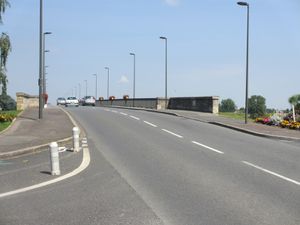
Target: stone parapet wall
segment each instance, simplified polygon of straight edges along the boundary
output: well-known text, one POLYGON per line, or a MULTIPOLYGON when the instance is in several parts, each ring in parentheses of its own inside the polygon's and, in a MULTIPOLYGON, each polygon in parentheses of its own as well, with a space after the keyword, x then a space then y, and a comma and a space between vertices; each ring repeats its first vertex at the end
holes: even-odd
POLYGON ((17 110, 23 110, 27 108, 36 107, 40 106, 39 105, 39 96, 35 95, 30 95, 25 93, 19 92, 17 94, 16 92, 17 102, 17 110))
POLYGON ((216 114, 219 113, 219 97, 215 96, 209 96, 207 97, 178 97, 170 98, 168 107, 169 109, 186 110, 196 111, 203 112, 212 113, 216 114))
POLYGON ((114 106, 133 107, 145 108, 154 109, 164 109, 165 107, 165 100, 162 98, 137 98, 135 99, 130 99, 126 100, 122 99, 116 99, 112 101, 106 100, 101 101, 97 101, 96 105, 99 106, 114 106))

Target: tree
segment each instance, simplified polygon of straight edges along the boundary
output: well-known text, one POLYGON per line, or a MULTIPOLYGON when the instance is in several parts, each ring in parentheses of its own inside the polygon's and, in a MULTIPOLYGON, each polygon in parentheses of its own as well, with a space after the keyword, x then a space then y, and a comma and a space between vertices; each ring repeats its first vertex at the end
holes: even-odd
POLYGON ((0 0, 0 23, 2 23, 2 14, 5 13, 6 8, 9 7, 10 7, 10 3, 6 0, 0 0))
POLYGON ((251 118, 256 118, 262 116, 264 116, 266 112, 266 106, 265 102, 266 102, 264 97, 259 95, 254 95, 253 97, 252 95, 248 102, 248 111, 250 115, 251 118))
POLYGON ((233 100, 229 98, 230 99, 225 99, 221 101, 220 108, 220 112, 235 112, 236 110, 236 106, 233 100))
MULTIPOLYGON (((0 38, 0 84, 2 84, 2 95, 7 95, 7 82, 8 82, 6 74, 6 64, 9 52, 11 51, 11 45, 9 36, 5 33, 2 33, 1 37, 0 38)), ((2 14, 5 12, 6 8, 10 6, 9 2, 6 0, 0 0, 0 23, 2 23, 2 14)))
POLYGON ((295 110, 295 106, 298 110, 300 102, 300 93, 299 95, 295 95, 291 96, 288 100, 289 102, 292 106, 293 118, 294 122, 296 121, 295 110))

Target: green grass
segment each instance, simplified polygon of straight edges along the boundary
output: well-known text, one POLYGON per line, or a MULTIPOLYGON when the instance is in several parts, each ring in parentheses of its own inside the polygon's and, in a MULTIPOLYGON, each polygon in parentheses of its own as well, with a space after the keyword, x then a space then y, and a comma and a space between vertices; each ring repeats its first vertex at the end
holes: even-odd
POLYGON ((4 122, 0 123, 0 132, 6 129, 11 123, 12 122, 4 122))
MULTIPOLYGON (((21 111, 22 110, 13 110, 11 111, 0 111, 0 114, 7 114, 12 115, 16 117, 18 116, 21 111)), ((12 122, 0 122, 0 132, 4 130, 8 127, 9 127, 12 122)))
MULTIPOLYGON (((240 120, 245 120, 245 114, 243 113, 227 112, 219 112, 219 115, 224 117, 240 120)), ((253 121, 252 120, 252 119, 249 118, 249 120, 253 121)))

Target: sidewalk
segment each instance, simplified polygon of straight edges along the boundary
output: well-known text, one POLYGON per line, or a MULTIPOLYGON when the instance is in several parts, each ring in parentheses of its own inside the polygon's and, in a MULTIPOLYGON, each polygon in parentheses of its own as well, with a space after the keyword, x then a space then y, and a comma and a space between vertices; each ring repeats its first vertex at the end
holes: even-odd
POLYGON ((143 110, 151 112, 161 113, 168 114, 185 118, 199 121, 225 127, 254 135, 264 137, 292 141, 300 141, 300 131, 287 129, 288 128, 283 128, 255 123, 250 121, 246 124, 241 120, 233 119, 220 116, 215 114, 192 111, 180 110, 158 110, 142 108, 136 108, 120 107, 123 108, 137 110, 143 110))
POLYGON ((24 111, 16 120, 11 127, 0 135, 0 158, 4 158, 13 155, 8 155, 15 152, 20 154, 21 152, 25 153, 32 150, 33 147, 40 147, 45 146, 54 141, 63 140, 68 141, 72 135, 72 131, 73 125, 68 116, 60 108, 56 107, 50 107, 43 110, 43 119, 41 120, 38 119, 38 108, 29 108, 24 111))
POLYGON ((232 119, 209 113, 194 112, 190 111, 172 110, 166 110, 167 112, 171 112, 181 117, 197 120, 225 127, 243 132, 255 135, 264 137, 280 139, 285 140, 300 141, 300 131, 277 127, 275 126, 270 126, 257 123, 250 121, 246 124, 242 120, 232 119))

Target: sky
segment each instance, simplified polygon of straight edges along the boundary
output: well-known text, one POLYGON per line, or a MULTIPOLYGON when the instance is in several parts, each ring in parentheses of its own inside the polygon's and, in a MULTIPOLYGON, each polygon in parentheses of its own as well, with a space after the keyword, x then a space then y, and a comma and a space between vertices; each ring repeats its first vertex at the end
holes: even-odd
MULTIPOLYGON (((153 97, 163 97, 165 92, 165 42, 158 37, 163 36, 168 38, 168 97, 205 96, 219 96, 220 100, 229 98, 233 99, 238 107, 243 107, 245 100, 246 32, 246 7, 238 6, 234 0, 88 0, 84 1, 74 0, 44 0, 44 32, 53 32, 46 36, 45 48, 51 52, 46 53, 47 89, 50 102, 55 103, 56 98, 74 95, 85 95, 85 80, 87 80, 87 95, 95 95, 95 73, 98 78, 98 97, 107 95, 107 71, 103 67, 110 67, 110 94, 120 98, 127 93, 131 98, 133 94, 133 57, 128 53, 132 52, 136 54, 136 98, 153 97)), ((289 108, 288 98, 295 94, 300 94, 300 0, 248 0, 250 7, 249 70, 249 96, 260 95, 265 97, 268 108, 284 109, 289 108)), ((15 98, 16 92, 23 92, 34 95, 38 95, 39 59, 39 0, 10 0, 11 7, 6 10, 0 30, 9 34, 12 44, 12 51, 9 56, 7 65, 8 87, 8 94, 15 98)))

